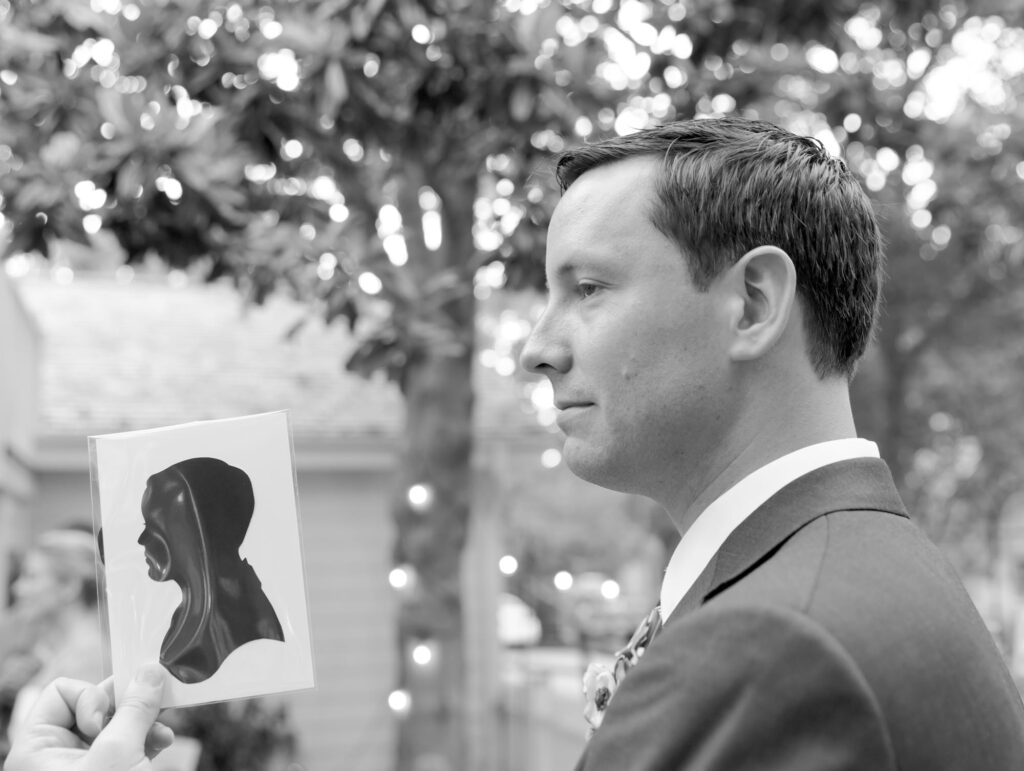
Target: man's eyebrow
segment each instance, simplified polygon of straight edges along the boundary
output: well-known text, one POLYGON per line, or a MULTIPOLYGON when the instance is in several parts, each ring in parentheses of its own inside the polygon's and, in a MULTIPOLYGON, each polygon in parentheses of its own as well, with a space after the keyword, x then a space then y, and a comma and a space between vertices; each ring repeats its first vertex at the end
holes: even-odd
POLYGON ((578 270, 578 264, 574 261, 566 261, 559 265, 555 272, 555 276, 558 278, 564 278, 567 276, 575 275, 578 270))
POLYGON ((576 254, 568 257, 554 269, 552 276, 560 280, 573 279, 582 274, 587 274, 592 272, 596 274, 607 275, 616 271, 620 267, 603 255, 576 254))
POLYGON ((585 256, 576 256, 568 258, 557 267, 554 272, 555 277, 561 279, 574 277, 580 273, 584 273, 600 264, 595 261, 589 260, 585 256))

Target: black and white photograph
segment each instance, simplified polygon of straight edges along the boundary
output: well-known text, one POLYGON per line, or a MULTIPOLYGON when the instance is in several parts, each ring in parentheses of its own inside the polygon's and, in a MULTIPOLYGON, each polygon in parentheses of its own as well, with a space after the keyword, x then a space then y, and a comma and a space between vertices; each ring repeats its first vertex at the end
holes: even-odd
POLYGON ((67 771, 66 765, 124 771, 331 771, 1010 771, 1024 760, 1024 0, 0 0, 0 759, 6 771, 67 771), (293 452, 231 430, 232 441, 183 439, 267 413, 286 413, 293 452), (103 523, 92 524, 90 436, 100 441, 103 523), (113 654, 116 689, 102 680, 113 654), (301 529, 301 570, 290 524, 301 529))

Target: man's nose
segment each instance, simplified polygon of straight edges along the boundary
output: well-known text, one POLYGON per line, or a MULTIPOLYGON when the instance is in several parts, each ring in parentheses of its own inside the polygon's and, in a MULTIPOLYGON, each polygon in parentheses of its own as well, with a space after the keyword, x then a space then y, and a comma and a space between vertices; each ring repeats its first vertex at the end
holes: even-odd
POLYGON ((537 322, 525 341, 520 357, 520 365, 523 369, 536 374, 548 375, 567 372, 571 365, 571 356, 562 325, 546 311, 537 322))

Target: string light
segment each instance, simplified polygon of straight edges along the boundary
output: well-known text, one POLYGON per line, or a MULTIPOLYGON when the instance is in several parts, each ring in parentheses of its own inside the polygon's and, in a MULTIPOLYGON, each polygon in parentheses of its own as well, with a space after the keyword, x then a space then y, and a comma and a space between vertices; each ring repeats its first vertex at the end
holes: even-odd
POLYGON ((429 643, 422 642, 414 646, 411 654, 413 662, 420 666, 427 666, 434 659, 433 648, 429 643))
POLYGON ((429 485, 423 484, 414 484, 407 490, 407 498, 410 505, 415 511, 422 512, 429 508, 433 502, 434 498, 434 491, 429 485))
POLYGON ((608 600, 613 600, 619 597, 621 590, 619 583, 613 579, 608 579, 603 581, 600 588, 601 596, 608 600))
POLYGON ((567 571, 560 571, 555 574, 553 581, 556 588, 561 591, 566 591, 572 587, 573 583, 573 575, 567 571))
POLYGON ((357 279, 357 283, 362 291, 369 295, 375 295, 380 293, 383 288, 383 284, 380 278, 368 271, 360 274, 357 279))
POLYGON ((402 715, 407 714, 411 707, 411 697, 409 692, 403 689, 396 689, 389 694, 388 699, 388 705, 391 710, 397 714, 402 715))
POLYGON ((551 469, 555 468, 562 462, 562 452, 555 448, 549 448, 542 453, 540 460, 541 464, 544 468, 551 469))
POLYGON ((396 567, 390 571, 388 580, 390 585, 396 589, 402 589, 408 586, 410 579, 408 572, 404 567, 396 567))
POLYGON ((499 569, 502 574, 509 576, 515 574, 518 569, 518 561, 513 555, 503 555, 499 561, 499 569))

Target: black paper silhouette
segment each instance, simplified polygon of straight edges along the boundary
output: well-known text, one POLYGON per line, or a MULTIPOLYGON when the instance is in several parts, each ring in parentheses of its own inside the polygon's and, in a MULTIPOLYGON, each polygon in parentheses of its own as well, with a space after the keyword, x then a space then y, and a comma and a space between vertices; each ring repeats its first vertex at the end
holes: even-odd
POLYGON ((149 477, 141 506, 146 525, 137 542, 144 547, 151 580, 176 582, 182 590, 182 601, 174 612, 160 651, 160 662, 176 679, 189 684, 204 681, 214 674, 233 651, 248 642, 259 639, 284 640, 283 629, 251 566, 238 553, 254 511, 253 487, 247 473, 218 459, 201 457, 181 461, 149 477))

